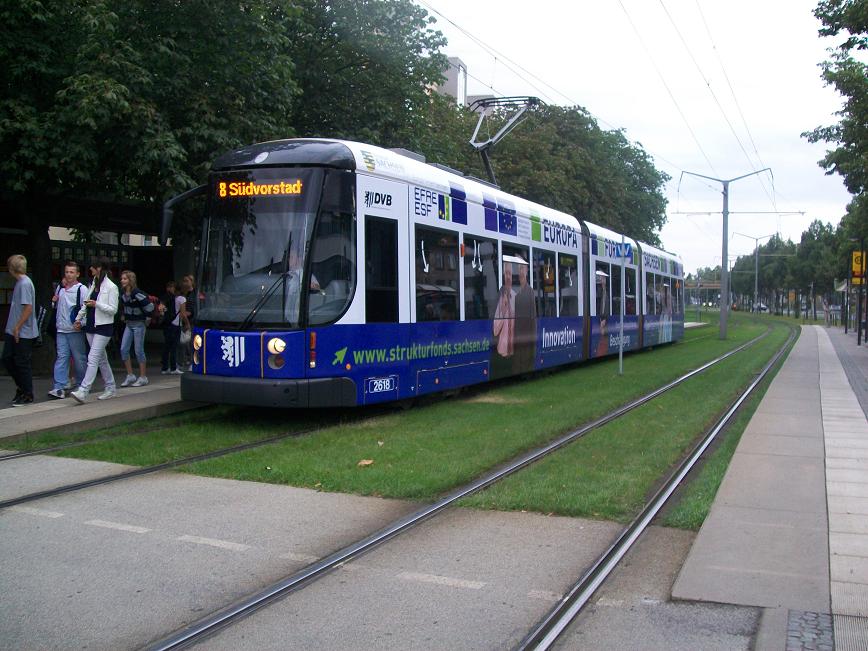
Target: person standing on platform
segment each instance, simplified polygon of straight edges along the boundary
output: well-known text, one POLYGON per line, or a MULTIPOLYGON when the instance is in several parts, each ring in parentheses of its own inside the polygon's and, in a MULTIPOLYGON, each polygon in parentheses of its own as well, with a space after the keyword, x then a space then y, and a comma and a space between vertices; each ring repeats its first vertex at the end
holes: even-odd
POLYGON ((75 378, 79 386, 84 379, 87 361, 87 347, 85 334, 75 329, 74 323, 87 295, 87 288, 79 282, 80 268, 77 262, 69 261, 64 264, 64 278, 52 298, 56 311, 56 357, 52 390, 48 392, 49 398, 62 399, 66 397, 66 390, 70 381, 70 358, 72 358, 75 378))
POLYGON ((184 307, 186 299, 177 293, 177 286, 175 281, 169 281, 166 285, 166 293, 161 300, 160 310, 163 316, 164 345, 162 355, 162 368, 161 373, 165 375, 178 375, 183 374, 183 370, 179 369, 177 365, 177 353, 182 325, 186 330, 190 327, 184 307))
POLYGON ((122 309, 122 315, 125 325, 120 348, 121 356, 125 366, 127 375, 120 387, 140 387, 148 384, 144 344, 147 322, 154 308, 147 294, 138 288, 136 273, 125 269, 121 274, 120 282, 122 291, 120 297, 122 309), (133 344, 139 367, 139 377, 133 374, 130 356, 130 349, 133 344))
POLYGON ((97 399, 104 400, 115 397, 116 393, 115 381, 106 352, 106 348, 113 334, 114 328, 114 318, 119 306, 119 289, 111 280, 108 259, 98 258, 90 263, 90 272, 93 277, 88 297, 85 301, 74 324, 77 330, 84 330, 90 346, 85 377, 78 389, 70 393, 77 403, 82 404, 89 394, 98 370, 103 378, 104 391, 97 399))
MULTIPOLYGON (((185 275, 181 282, 181 293, 185 300, 184 306, 187 316, 188 330, 194 321, 196 301, 195 280, 192 275, 185 275)), ((186 343, 179 343, 178 356, 178 367, 184 371, 191 371, 193 355, 192 346, 192 336, 186 343)))
POLYGON ((25 406, 34 402, 32 377, 32 351, 34 343, 38 337, 35 306, 35 288, 30 278, 26 275, 27 261, 23 255, 12 255, 7 260, 8 271, 15 281, 9 313, 6 325, 2 358, 5 368, 16 384, 16 392, 11 404, 15 407, 25 406))

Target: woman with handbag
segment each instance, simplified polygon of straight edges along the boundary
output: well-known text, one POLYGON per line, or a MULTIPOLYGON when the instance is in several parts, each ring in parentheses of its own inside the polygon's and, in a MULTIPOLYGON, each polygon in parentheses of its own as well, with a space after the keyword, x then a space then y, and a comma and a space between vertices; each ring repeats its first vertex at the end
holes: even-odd
POLYGON ((55 292, 52 301, 55 307, 56 340, 56 358, 53 375, 53 388, 47 395, 53 399, 62 399, 66 397, 66 390, 70 388, 70 357, 73 362, 75 380, 80 385, 84 378, 87 360, 87 346, 84 333, 76 330, 74 324, 87 293, 86 287, 79 282, 80 268, 77 262, 69 261, 64 264, 64 277, 55 292))
POLYGON ((115 397, 116 393, 115 380, 106 353, 106 348, 112 336, 114 328, 114 317, 118 309, 119 301, 119 289, 111 280, 108 259, 98 258, 91 263, 90 272, 93 277, 88 296, 78 314, 74 326, 78 330, 83 330, 86 334, 90 348, 85 376, 78 389, 70 393, 77 403, 82 404, 89 394, 98 370, 102 376, 105 387, 98 399, 103 400, 115 397))

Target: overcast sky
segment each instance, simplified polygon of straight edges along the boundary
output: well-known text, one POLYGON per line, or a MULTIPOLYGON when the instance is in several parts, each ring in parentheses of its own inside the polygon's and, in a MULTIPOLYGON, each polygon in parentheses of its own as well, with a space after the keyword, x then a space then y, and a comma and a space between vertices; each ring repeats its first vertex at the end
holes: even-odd
POLYGON ((458 57, 469 67, 469 94, 535 95, 552 104, 584 106, 607 129, 623 128, 628 139, 639 144, 654 157, 656 166, 673 177, 664 190, 669 201, 667 223, 660 233, 664 248, 682 255, 687 272, 721 263, 721 184, 681 174, 687 171, 727 180, 770 166, 774 180, 766 173, 732 183, 730 187, 729 255, 753 253, 755 241, 732 233, 758 237, 777 233, 796 242, 814 218, 837 226, 850 198, 838 176, 827 176, 816 163, 825 154, 826 144, 810 145, 800 134, 818 126, 834 124, 843 102, 834 90, 823 86, 818 65, 835 41, 818 37, 819 22, 811 14, 817 2, 802 0, 597 0, 515 2, 511 0, 415 0, 438 19, 438 27, 449 39, 445 54, 458 57), (801 214, 737 214, 748 211, 805 212, 801 214))

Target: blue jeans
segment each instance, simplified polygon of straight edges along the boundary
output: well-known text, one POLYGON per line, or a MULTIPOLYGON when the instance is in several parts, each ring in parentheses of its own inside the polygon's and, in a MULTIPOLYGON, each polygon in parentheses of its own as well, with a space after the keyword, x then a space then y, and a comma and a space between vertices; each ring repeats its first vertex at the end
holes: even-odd
POLYGON ((121 358, 124 362, 130 358, 130 346, 134 343, 135 355, 139 363, 145 363, 146 359, 144 349, 144 344, 146 325, 144 321, 127 321, 123 334, 120 349, 121 358))
POLYGON ((87 359, 87 352, 85 336, 83 332, 58 332, 56 338, 56 346, 57 356, 54 368, 54 390, 62 389, 68 384, 70 355, 73 359, 76 381, 80 385, 85 375, 87 359))

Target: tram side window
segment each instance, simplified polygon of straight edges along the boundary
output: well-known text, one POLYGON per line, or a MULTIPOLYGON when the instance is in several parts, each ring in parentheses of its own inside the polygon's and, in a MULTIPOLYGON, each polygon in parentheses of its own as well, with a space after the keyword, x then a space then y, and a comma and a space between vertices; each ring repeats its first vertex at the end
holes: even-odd
POLYGON ((625 270, 625 315, 636 315, 636 270, 626 267, 625 270))
POLYGON ((655 293, 654 274, 649 272, 645 273, 645 315, 652 315, 659 312, 655 312, 655 293))
POLYGON ((579 288, 577 264, 577 257, 572 255, 558 254, 559 300, 559 315, 562 317, 575 317, 579 315, 579 288))
POLYGON ((536 298, 537 316, 555 317, 556 312, 555 277, 556 273, 555 256, 553 252, 537 249, 533 250, 533 290, 536 298))
POLYGON ((493 306, 496 305, 498 289, 497 262, 497 245, 496 241, 467 234, 464 237, 464 292, 465 320, 493 319, 493 306))
POLYGON ((596 302, 596 315, 601 318, 606 318, 612 314, 611 307, 611 297, 609 285, 611 275, 610 264, 597 261, 595 268, 596 302))
POLYGON ((612 310, 611 314, 620 318, 621 310, 621 266, 617 264, 612 264, 611 267, 610 289, 612 310))
POLYGON ((398 322, 398 245, 397 222, 393 220, 366 216, 365 231, 365 259, 366 279, 365 288, 366 310, 366 323, 398 322))
MULTIPOLYGON (((502 254, 504 257, 503 271, 506 272, 508 266, 511 272, 511 287, 514 295, 519 294, 525 288, 532 293, 529 287, 530 280, 529 249, 525 247, 521 247, 505 244, 502 247, 502 254), (511 258, 513 262, 507 262, 511 258)), ((504 273, 504 280, 506 277, 506 273, 504 273)))
POLYGON ((416 321, 450 321, 459 319, 458 304, 459 295, 458 234, 417 226, 416 231, 415 261, 416 269, 416 321))
POLYGON ((668 280, 662 276, 655 275, 655 314, 664 314, 664 303, 666 299, 665 294, 668 290, 668 286, 666 286, 668 280))
POLYGON ((319 325, 333 322, 343 314, 352 298, 355 285, 356 252, 355 237, 355 220, 351 214, 341 213, 322 213, 318 219, 313 237, 311 251, 311 277, 316 279, 320 289, 309 295, 308 312, 310 325, 319 325))

